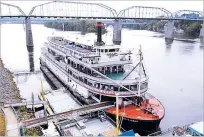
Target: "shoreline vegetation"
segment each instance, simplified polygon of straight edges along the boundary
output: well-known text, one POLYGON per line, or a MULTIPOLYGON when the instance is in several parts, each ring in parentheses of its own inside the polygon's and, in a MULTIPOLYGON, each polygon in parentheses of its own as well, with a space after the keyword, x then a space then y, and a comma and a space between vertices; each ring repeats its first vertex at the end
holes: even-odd
MULTIPOLYGON (((179 35, 185 36, 191 38, 198 38, 200 33, 200 30, 202 26, 202 22, 200 21, 174 21, 174 29, 176 34, 179 35)), ((163 20, 159 21, 141 21, 143 20, 139 21, 141 24, 128 24, 122 26, 125 28, 126 28, 134 30, 147 30, 156 32, 163 33, 165 32, 165 28, 168 22, 168 21, 163 20), (146 23, 144 24, 141 23, 146 23)))
POLYGON ((4 114, 1 109, 0 107, 0 136, 6 136, 6 122, 4 114))
MULTIPOLYGON (((63 31, 63 30, 66 31, 80 31, 83 33, 81 34, 90 33, 96 33, 97 31, 96 24, 97 22, 93 20, 74 20, 71 22, 60 23, 58 22, 46 22, 44 25, 45 27, 63 31)), ((103 24, 102 29, 102 34, 108 33, 107 32, 107 30, 103 24)))
MULTIPOLYGON (((65 22, 63 26, 63 23, 55 22, 47 22, 43 25, 46 27, 51 28, 58 30, 71 31, 80 31, 85 34, 86 33, 92 33, 97 31, 96 25, 96 21, 91 20, 73 20, 73 22, 65 22)), ((202 21, 174 21, 174 26, 175 34, 179 36, 185 36, 189 38, 198 38, 199 36, 202 23, 202 21)), ((147 30, 155 32, 164 33, 165 31, 166 26, 168 22, 169 21, 163 20, 158 21, 152 20, 146 20, 138 19, 137 22, 139 24, 123 24, 122 27, 134 30, 147 30)), ((108 31, 107 30, 103 25, 102 30, 102 34, 104 34, 108 31)))
MULTIPOLYGON (((18 113, 18 119, 19 121, 24 120, 32 119, 36 117, 35 116, 32 110, 26 107, 27 106, 22 106, 20 107, 19 107, 16 109, 18 113)), ((41 130, 40 126, 36 126, 38 127, 26 128, 23 129, 24 131, 25 136, 42 136, 43 134, 41 130)))

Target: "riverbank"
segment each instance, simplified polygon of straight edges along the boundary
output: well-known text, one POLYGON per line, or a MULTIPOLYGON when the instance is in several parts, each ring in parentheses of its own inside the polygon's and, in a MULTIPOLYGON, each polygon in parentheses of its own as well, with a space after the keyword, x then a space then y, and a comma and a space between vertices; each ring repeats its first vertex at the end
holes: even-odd
MULTIPOLYGON (((13 113, 14 109, 13 110, 9 107, 10 108, 3 108, 5 113, 5 116, 3 115, 4 113, 2 112, 0 112, 0 135, 2 136, 8 135, 15 135, 13 136, 19 135, 19 130, 17 125, 19 120, 26 119, 35 118, 34 113, 29 110, 24 106, 25 107, 18 107, 15 111, 20 113, 15 113, 14 111, 13 113), (7 120, 7 124, 6 122, 7 120)), ((14 78, 12 74, 7 68, 6 69, 3 62, 0 58, 0 102, 5 103, 3 104, 12 103, 17 103, 21 102, 20 91, 17 86, 17 85, 14 80, 14 78)), ((38 136, 42 135, 42 132, 40 127, 34 127, 36 128, 26 129, 24 130, 26 136, 31 136, 33 135, 38 136)))
POLYGON ((12 74, 8 69, 4 67, 3 61, 0 58, 0 102, 9 103, 17 103, 21 102, 19 90, 17 87, 16 83, 14 82, 12 74))

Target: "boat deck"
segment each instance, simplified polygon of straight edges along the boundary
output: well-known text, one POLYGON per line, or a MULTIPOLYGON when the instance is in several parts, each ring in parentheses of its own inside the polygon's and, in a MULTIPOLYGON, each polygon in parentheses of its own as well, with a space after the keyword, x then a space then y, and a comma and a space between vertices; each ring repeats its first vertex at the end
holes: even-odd
MULTIPOLYGON (((58 39, 51 38, 51 40, 50 38, 51 42, 56 43, 67 48, 77 51, 83 53, 91 53, 91 50, 90 50, 76 46, 77 44, 80 45, 84 45, 82 44, 76 43, 73 45, 70 44, 70 45, 66 42, 62 41, 58 41, 60 40, 58 39)), ((67 39, 66 41, 68 41, 67 39)))
MULTIPOLYGON (((123 108, 119 109, 119 116, 120 116, 131 119, 149 120, 155 120, 160 119, 164 116, 165 110, 164 112, 164 108, 160 102, 156 99, 150 99, 149 102, 149 104, 145 107, 145 105, 146 104, 142 103, 141 107, 137 107, 137 106, 133 104, 125 106, 127 107, 121 107, 123 108), (143 110, 148 107, 147 106, 151 106, 153 108, 153 112, 154 112, 158 115, 150 114, 152 113, 147 113, 143 110)), ((109 109, 105 112, 111 113, 109 114, 114 114, 115 116, 116 112, 116 107, 113 107, 109 109)))
POLYGON ((58 113, 69 110, 80 106, 66 93, 58 91, 60 92, 58 92, 52 91, 52 92, 46 95, 43 96, 48 100, 50 105, 54 111, 54 113, 58 113))
POLYGON ((204 136, 204 122, 202 121, 198 122, 197 122, 189 126, 188 128, 192 131, 197 135, 204 136))

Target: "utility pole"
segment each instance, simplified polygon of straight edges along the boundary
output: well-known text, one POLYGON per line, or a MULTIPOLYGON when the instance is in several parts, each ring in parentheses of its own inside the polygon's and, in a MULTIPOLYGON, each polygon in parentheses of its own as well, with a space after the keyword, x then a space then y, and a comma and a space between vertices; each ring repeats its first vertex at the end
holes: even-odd
POLYGON ((32 91, 32 106, 33 112, 35 112, 34 101, 34 95, 32 91))
POLYGON ((118 109, 119 109, 118 104, 118 95, 120 94, 116 93, 115 96, 116 94, 116 136, 120 135, 119 134, 119 115, 118 112, 119 114, 118 109))

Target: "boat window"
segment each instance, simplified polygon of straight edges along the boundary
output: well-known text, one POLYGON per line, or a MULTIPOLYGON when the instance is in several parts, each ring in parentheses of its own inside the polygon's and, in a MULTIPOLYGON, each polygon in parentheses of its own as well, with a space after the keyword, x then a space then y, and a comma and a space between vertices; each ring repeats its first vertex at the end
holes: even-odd
POLYGON ((115 52, 115 49, 110 49, 109 52, 115 52))
POLYGON ((117 47, 116 52, 119 52, 119 48, 118 49, 117 47))
POLYGON ((114 86, 110 86, 110 90, 114 90, 114 86))
POLYGON ((146 83, 142 83, 141 86, 141 90, 146 88, 148 84, 145 82, 146 83))
POLYGON ((130 88, 130 90, 135 91, 137 91, 137 85, 131 85, 130 88))
POLYGON ((114 91, 118 91, 118 87, 114 86, 114 91))
POLYGON ((105 52, 108 52, 108 49, 105 49, 105 52))
POLYGON ((101 49, 101 52, 103 52, 103 49, 101 49))

